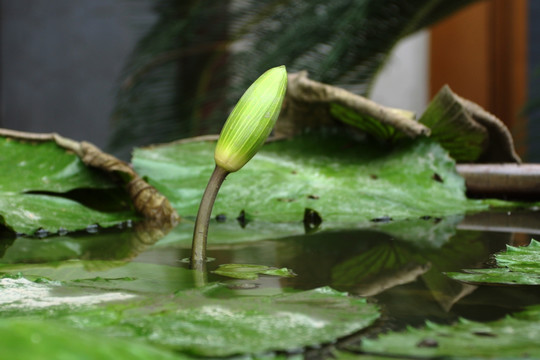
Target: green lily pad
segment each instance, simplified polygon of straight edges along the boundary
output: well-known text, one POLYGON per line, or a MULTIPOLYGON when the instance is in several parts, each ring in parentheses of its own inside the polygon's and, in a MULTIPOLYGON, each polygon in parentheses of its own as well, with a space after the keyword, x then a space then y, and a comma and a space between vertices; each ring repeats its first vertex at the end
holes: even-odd
POLYGON ((31 234, 40 229, 54 233, 61 229, 70 230, 84 229, 88 226, 97 224, 106 227, 131 219, 137 219, 136 213, 131 210, 129 205, 121 206, 127 198, 123 189, 117 187, 105 173, 86 167, 76 155, 51 141, 41 142, 29 142, 4 137, 0 137, 0 223, 19 233, 31 234), (104 211, 93 202, 96 197, 100 199, 100 207, 109 207, 113 210, 104 211))
POLYGON ((219 275, 229 277, 240 279, 252 280, 256 279, 261 275, 265 275, 283 277, 291 277, 296 275, 292 271, 286 268, 282 268, 280 269, 272 267, 262 265, 244 264, 221 264, 218 268, 212 272, 219 275))
MULTIPOLYGON (((485 209, 486 205, 479 201, 473 201, 466 198, 464 180, 456 173, 454 162, 439 145, 427 140, 421 140, 389 147, 384 147, 373 143, 359 142, 345 135, 323 135, 318 134, 298 137, 287 141, 279 141, 268 144, 239 172, 229 175, 218 195, 213 214, 223 214, 234 220, 242 210, 252 218, 272 222, 302 222, 306 208, 315 210, 322 218, 321 229, 344 227, 345 223, 367 223, 384 219, 390 220, 459 214, 469 211, 485 209)), ((135 150, 133 164, 138 173, 147 177, 149 182, 168 198, 179 213, 185 217, 195 215, 205 186, 214 167, 213 156, 215 144, 211 142, 180 142, 166 145, 135 150)))
POLYGON ((53 320, 81 331, 152 344, 163 348, 201 356, 228 356, 238 354, 258 354, 276 350, 291 350, 333 341, 338 338, 349 335, 370 325, 380 316, 376 305, 366 303, 366 299, 354 298, 326 287, 303 292, 266 296, 234 297, 234 292, 217 285, 209 285, 201 290, 197 289, 178 292, 176 296, 153 294, 148 296, 121 291, 114 287, 105 292, 99 289, 104 283, 96 283, 96 288, 79 287, 75 282, 64 283, 42 281, 33 282, 16 275, 12 277, 4 277, 0 285, 6 288, 7 299, 3 299, 3 316, 22 318, 26 315, 32 319, 53 320), (31 292, 37 293, 35 297, 20 297, 31 292))
POLYGON ((2 357, 6 359, 23 359, 27 360, 50 359, 91 359, 114 360, 122 359, 143 360, 151 359, 156 360, 174 360, 191 359, 188 356, 177 354, 142 343, 114 338, 89 332, 73 331, 73 328, 50 321, 23 319, 0 319, 0 347, 2 351, 2 357))
POLYGON ((371 355, 391 356, 395 358, 407 357, 424 358, 469 359, 499 359, 538 358, 540 354, 538 339, 540 335, 540 306, 533 306, 525 311, 503 319, 487 323, 482 323, 465 320, 451 326, 439 325, 428 321, 425 327, 420 329, 410 328, 403 332, 392 332, 382 335, 375 339, 364 339, 358 349, 371 355))
MULTIPOLYGON (((198 272, 183 268, 134 262, 126 264, 116 261, 67 261, 56 264, 2 264, 0 270, 4 275, 1 280, 3 317, 30 317, 34 319, 54 320, 85 331, 151 343, 160 347, 205 356, 225 356, 248 353, 258 354, 273 350, 289 350, 331 341, 358 331, 374 322, 380 316, 377 307, 359 298, 353 298, 329 288, 271 296, 257 296, 256 292, 248 296, 237 296, 235 291, 219 285, 209 285, 201 289, 192 289, 197 282, 198 272)), ((285 275, 282 271, 258 267, 259 271, 276 275, 285 275)))
POLYGON ((143 341, 192 355, 207 356, 227 356, 239 354, 259 354, 275 350, 291 350, 332 341, 360 330, 372 324, 379 317, 377 306, 367 303, 365 299, 353 298, 329 288, 319 288, 313 290, 297 293, 263 297, 246 297, 223 299, 218 299, 205 296, 205 291, 196 290, 180 292, 176 298, 154 298, 145 302, 118 305, 67 314, 63 313, 58 320, 78 328, 95 331, 104 334, 143 341))
POLYGON ((419 121, 431 129, 431 136, 437 140, 444 148, 448 150, 451 156, 459 162, 475 162, 482 154, 487 146, 489 139, 489 135, 485 127, 477 123, 473 120, 473 116, 458 99, 448 86, 444 86, 433 99, 419 121))
POLYGON ((525 247, 516 247, 508 245, 506 253, 500 253, 495 255, 496 262, 499 267, 490 269, 469 269, 462 273, 450 272, 446 274, 456 280, 470 283, 481 284, 529 285, 540 285, 540 242, 532 239, 530 244, 525 247))

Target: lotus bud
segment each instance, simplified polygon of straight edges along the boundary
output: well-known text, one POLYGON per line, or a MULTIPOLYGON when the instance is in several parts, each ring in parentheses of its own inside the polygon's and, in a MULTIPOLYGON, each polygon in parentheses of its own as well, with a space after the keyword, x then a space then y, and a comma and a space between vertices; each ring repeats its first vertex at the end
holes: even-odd
POLYGON ((284 65, 268 70, 255 81, 243 95, 230 114, 223 128, 215 150, 215 159, 216 165, 203 195, 195 223, 192 247, 192 255, 190 261, 190 268, 204 271, 206 259, 206 249, 209 221, 214 202, 218 192, 225 178, 229 173, 237 171, 241 168, 253 157, 263 144, 272 130, 280 112, 287 85, 287 73, 284 65))
POLYGON ((287 73, 284 65, 268 70, 255 81, 243 95, 230 114, 223 128, 215 150, 215 161, 218 166, 229 172, 234 172, 239 170, 254 156, 264 143, 274 126, 280 112, 287 85, 287 73))

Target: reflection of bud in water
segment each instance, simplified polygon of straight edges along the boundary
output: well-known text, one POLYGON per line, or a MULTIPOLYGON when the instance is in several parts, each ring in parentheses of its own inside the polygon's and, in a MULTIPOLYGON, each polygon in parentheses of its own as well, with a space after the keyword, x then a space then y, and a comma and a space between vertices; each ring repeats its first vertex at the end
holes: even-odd
POLYGON ((287 85, 287 73, 284 65, 268 70, 251 85, 241 98, 232 111, 223 128, 215 150, 215 160, 217 165, 229 172, 235 172, 245 165, 256 153, 263 144, 270 133, 280 112, 287 85))

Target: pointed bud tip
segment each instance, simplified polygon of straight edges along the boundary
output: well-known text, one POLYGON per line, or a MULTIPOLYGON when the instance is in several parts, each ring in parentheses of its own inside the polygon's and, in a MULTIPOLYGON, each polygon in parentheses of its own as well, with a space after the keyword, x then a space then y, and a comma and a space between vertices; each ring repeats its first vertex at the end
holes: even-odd
POLYGON ((237 171, 251 159, 264 143, 271 131, 279 115, 287 85, 287 74, 285 65, 281 65, 268 70, 263 74, 251 85, 238 102, 229 116, 223 128, 215 150, 215 160, 217 165, 230 172, 237 171))

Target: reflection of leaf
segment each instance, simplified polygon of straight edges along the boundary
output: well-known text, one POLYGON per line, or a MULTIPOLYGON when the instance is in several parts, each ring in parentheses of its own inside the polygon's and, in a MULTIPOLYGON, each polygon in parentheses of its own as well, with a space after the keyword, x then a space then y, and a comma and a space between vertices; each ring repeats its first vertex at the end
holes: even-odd
POLYGON ((87 332, 73 331, 73 328, 64 326, 54 322, 41 320, 13 319, 1 319, 0 324, 0 346, 3 359, 81 359, 83 355, 85 359, 116 360, 120 359, 143 360, 176 360, 189 359, 189 357, 171 353, 164 350, 134 341, 128 341, 87 332))
POLYGON ((221 264, 213 273, 223 276, 241 279, 248 279, 252 280, 257 279, 259 275, 266 275, 282 277, 291 277, 295 274, 290 270, 286 268, 282 268, 280 269, 262 265, 240 264, 221 264))
MULTIPOLYGON (((272 239, 295 235, 305 234, 304 226, 300 222, 296 223, 273 223, 262 221, 250 221, 244 229, 234 218, 223 222, 210 221, 209 232, 209 247, 216 244, 238 244, 267 239, 272 239)), ((187 248, 191 246, 193 235, 193 223, 186 220, 182 222, 177 226, 165 237, 156 244, 155 247, 171 246, 175 246, 187 248)))
MULTIPOLYGON (((463 213, 469 210, 477 210, 486 207, 481 202, 468 200, 465 195, 463 179, 455 172, 454 163, 438 145, 427 141, 418 141, 389 149, 379 147, 371 143, 357 142, 345 136, 331 135, 308 135, 289 140, 267 144, 241 172, 233 174, 224 184, 214 206, 214 214, 224 214, 229 218, 236 217, 243 209, 255 219, 276 222, 302 221, 306 207, 317 211, 322 218, 321 230, 336 227, 336 223, 359 223, 386 216, 394 219, 415 218, 427 215, 438 216, 463 213), (434 180, 436 174, 442 181, 434 180)), ((178 212, 184 216, 195 215, 204 184, 213 168, 213 143, 203 142, 189 142, 135 150, 133 164, 140 174, 148 177, 150 182, 171 200, 178 212)))
MULTIPOLYGON (((472 233, 470 237, 463 234, 449 239, 453 232, 439 232, 438 237, 431 238, 431 242, 416 242, 408 240, 406 222, 404 222, 404 239, 399 238, 397 231, 392 234, 393 239, 385 241, 380 240, 360 255, 351 258, 335 266, 332 270, 332 285, 340 289, 344 289, 363 296, 374 295, 392 287, 414 281, 417 277, 421 278, 434 297, 445 310, 449 310, 456 301, 474 289, 474 287, 457 283, 448 279, 442 272, 483 261, 487 257, 488 251, 483 244, 475 238, 479 233, 472 233)), ((429 223, 425 223, 427 233, 429 234, 429 223)), ((421 234, 416 232, 421 239, 421 234)), ((386 230, 383 226, 382 231, 386 230)))
POLYGON ((497 321, 486 323, 481 323, 463 320, 452 326, 439 325, 429 322, 421 329, 409 328, 404 332, 393 332, 380 336, 375 339, 363 339, 359 350, 373 355, 390 356, 394 358, 411 357, 456 359, 473 358, 511 359, 524 358, 538 358, 540 354, 540 348, 537 341, 540 336, 540 306, 534 306, 525 311, 497 321))
POLYGON ((428 272, 422 275, 422 279, 425 284, 439 304, 445 311, 449 311, 456 302, 473 291, 476 287, 465 284, 461 284, 450 280, 442 272, 455 269, 465 266, 471 266, 483 261, 489 256, 490 250, 486 247, 485 243, 479 240, 481 233, 475 232, 463 232, 457 234, 452 240, 442 245, 439 250, 433 249, 417 256, 427 259, 432 265, 432 269, 428 272))
POLYGON ((463 215, 456 215, 442 218, 427 216, 417 219, 408 219, 404 221, 397 221, 380 224, 379 230, 417 247, 438 249, 447 242, 451 237, 455 235, 457 226, 463 219, 463 215))
POLYGON ((381 292, 388 288, 413 281, 420 275, 429 270, 429 264, 421 263, 416 263, 413 256, 406 247, 400 246, 399 243, 384 242, 370 248, 369 250, 334 267, 332 271, 332 284, 338 287, 342 284, 354 285, 352 291, 356 294, 364 296, 371 296, 381 292))
POLYGON ((519 285, 540 285, 540 242, 533 239, 529 245, 525 247, 519 247, 507 246, 507 252, 496 254, 495 257, 499 268, 487 269, 473 269, 465 270, 467 273, 454 273, 456 272, 447 273, 451 278, 465 282, 472 283, 504 284, 519 285))
POLYGON ((49 263, 58 261, 74 259, 97 260, 128 260, 134 257, 166 235, 169 230, 167 224, 161 224, 157 227, 151 222, 137 222, 133 227, 121 229, 106 229, 94 234, 80 232, 67 235, 55 235, 42 239, 20 237, 10 243, 4 254, 0 254, 0 263, 49 263))

